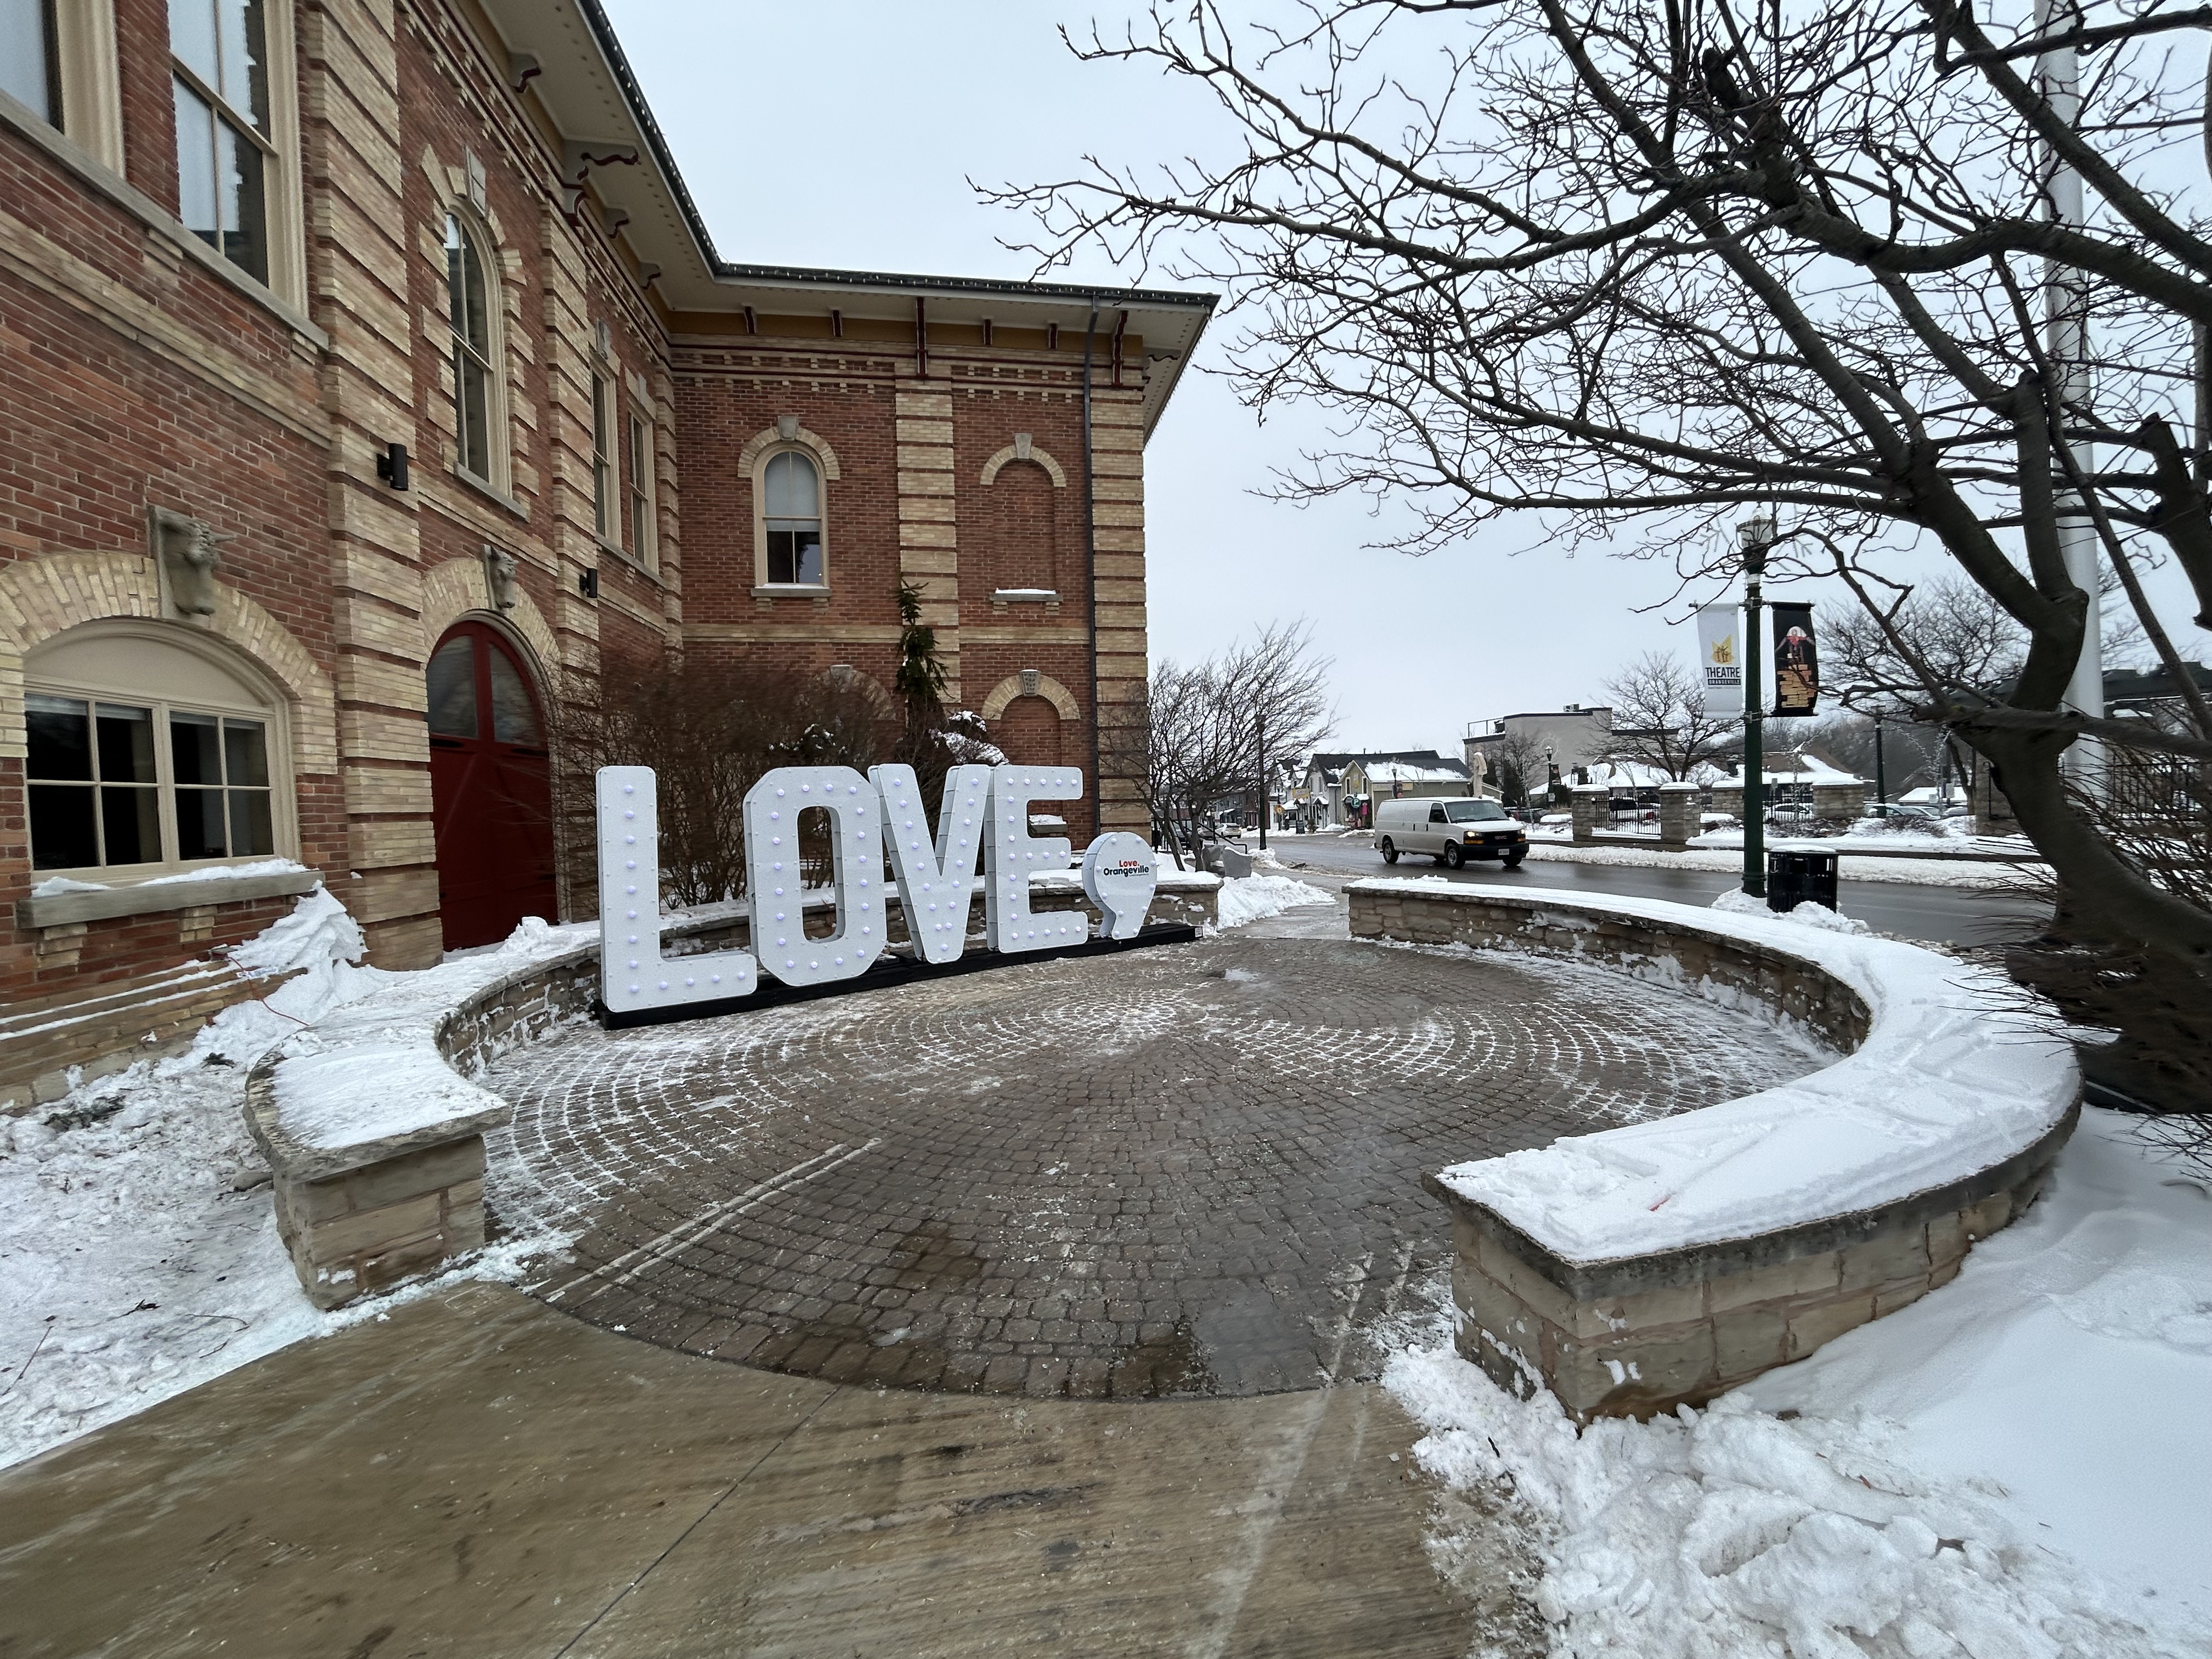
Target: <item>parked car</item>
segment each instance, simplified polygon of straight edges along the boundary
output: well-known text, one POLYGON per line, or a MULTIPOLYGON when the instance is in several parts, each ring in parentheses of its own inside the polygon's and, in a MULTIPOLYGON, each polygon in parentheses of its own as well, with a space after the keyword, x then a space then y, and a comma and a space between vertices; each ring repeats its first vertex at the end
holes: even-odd
POLYGON ((1518 867, 1527 853, 1527 832, 1496 800, 1471 798, 1397 799, 1379 803, 1376 809, 1375 845, 1387 864, 1395 864, 1401 854, 1426 853, 1450 868, 1458 868, 1468 859, 1498 859, 1509 868, 1518 867))

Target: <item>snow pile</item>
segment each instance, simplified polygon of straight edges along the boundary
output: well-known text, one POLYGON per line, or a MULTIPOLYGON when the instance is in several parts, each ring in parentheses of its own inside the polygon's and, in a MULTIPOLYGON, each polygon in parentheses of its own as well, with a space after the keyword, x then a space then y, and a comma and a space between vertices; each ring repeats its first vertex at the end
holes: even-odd
POLYGON ((1832 933, 1863 935, 1872 931, 1865 923, 1843 915, 1813 901, 1803 901, 1786 913, 1772 912, 1765 898, 1753 896, 1733 888, 1717 896, 1710 908, 1724 913, 1771 917, 1776 915, 1806 927, 1832 933))
MULTIPOLYGON (((1892 1202, 1988 1169, 2033 1145, 2063 1119, 2078 1096, 2079 1072, 2070 1045, 2008 980, 1915 946, 1874 937, 1830 932, 1766 913, 1741 914, 1623 896, 1593 899, 1547 890, 1535 906, 1553 927, 1594 928, 1600 915, 1642 917, 1757 945, 1811 963, 1858 993, 1873 1017, 1859 1049, 1823 1070, 1761 1092, 1652 1122, 1629 1126, 1446 1169, 1437 1177, 1460 1195, 1485 1206, 1564 1259, 1601 1261, 1741 1237, 1892 1202)), ((1684 981, 1680 966, 1662 951, 1624 970, 1669 983, 1684 981)), ((1353 888, 1444 896, 1426 883, 1384 880, 1353 888)), ((1724 999, 1740 994, 1711 986, 1697 988, 1724 999)))
POLYGON ((198 868, 169 875, 149 878, 137 885, 149 885, 209 880, 240 879, 268 876, 307 873, 307 867, 290 859, 274 858, 242 864, 198 868))
MULTIPOLYGON (((275 858, 241 864, 202 867, 128 884, 131 886, 148 886, 210 880, 240 879, 276 875, 309 874, 308 867, 289 859, 275 858)), ((56 896, 71 893, 112 891, 111 886, 55 876, 32 887, 29 896, 35 898, 56 896)))
POLYGON ((1547 1394, 1517 1401, 1439 1341, 1395 1354, 1383 1381, 1428 1431, 1414 1456, 1449 1484, 1511 1507, 1545 1564, 1536 1605, 1553 1628, 1554 1659, 1630 1654, 1645 1659, 2142 1659, 2212 1654, 2212 1565, 2203 1547, 2202 1495, 2212 1476, 2212 1430, 2195 1405, 2212 1391, 2212 1330, 2200 1289, 2212 1273, 2212 1212, 2193 1184, 2176 1188, 2113 1115, 2092 1112, 2059 1163, 2050 1197, 2015 1226, 1976 1247, 1954 1285, 1717 1402, 1646 1424, 1607 1419, 1578 1431, 1547 1394))
POLYGON ((1331 893, 1289 876, 1262 874, 1223 880, 1218 897, 1218 925, 1225 929, 1273 916, 1294 907, 1334 903, 1331 893))
POLYGON ((599 933, 596 922, 559 927, 527 917, 496 951, 459 957, 418 972, 394 973, 372 969, 350 969, 313 1016, 311 1029, 299 1030, 283 1042, 273 1082, 280 1126, 291 1138, 310 1147, 335 1148, 404 1134, 479 1113, 504 1111, 504 1102, 456 1073, 435 1047, 436 1026, 453 1008, 505 976, 561 955, 596 945, 599 933))

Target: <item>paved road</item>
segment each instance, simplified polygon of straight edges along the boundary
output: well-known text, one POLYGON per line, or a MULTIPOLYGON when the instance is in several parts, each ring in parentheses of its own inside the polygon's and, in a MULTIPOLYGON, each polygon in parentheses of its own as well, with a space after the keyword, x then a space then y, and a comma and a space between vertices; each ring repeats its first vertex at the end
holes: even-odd
MULTIPOLYGON (((1405 859, 1392 871, 1364 839, 1314 838, 1271 842, 1271 850, 1286 864, 1301 863, 1318 871, 1343 875, 1437 874, 1455 881, 1547 886, 1585 892, 1632 895, 1704 906, 1737 882, 1733 875, 1719 872, 1574 863, 1532 858, 1515 872, 1490 863, 1471 865, 1455 873, 1419 857, 1405 859)), ((1993 944, 2032 934, 2048 914, 2046 907, 2033 900, 1964 889, 1847 879, 1838 884, 1840 909, 1881 932, 1899 937, 1970 945, 1993 944)))

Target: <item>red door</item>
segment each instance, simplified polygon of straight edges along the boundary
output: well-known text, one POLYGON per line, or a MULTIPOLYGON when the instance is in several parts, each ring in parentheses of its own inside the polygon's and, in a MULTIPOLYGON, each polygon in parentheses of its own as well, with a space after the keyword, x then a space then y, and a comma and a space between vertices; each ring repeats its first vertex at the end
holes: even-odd
POLYGON ((556 919, 549 758, 542 714, 528 674, 509 645, 489 626, 465 621, 447 632, 427 668, 435 842, 445 947, 449 950, 499 942, 526 915, 556 919))

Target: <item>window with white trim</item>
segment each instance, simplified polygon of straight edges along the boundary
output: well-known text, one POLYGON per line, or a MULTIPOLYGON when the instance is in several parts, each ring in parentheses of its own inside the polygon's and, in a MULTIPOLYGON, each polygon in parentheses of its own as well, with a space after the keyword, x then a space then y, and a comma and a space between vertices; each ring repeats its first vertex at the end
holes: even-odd
POLYGON ((592 475, 595 534, 603 541, 611 540, 617 534, 613 449, 616 398, 612 384, 605 374, 594 372, 592 377, 592 475))
POLYGON ((762 512, 765 546, 765 581, 771 586, 826 586, 823 527, 822 484, 819 471, 811 455, 787 448, 769 457, 761 474, 762 512))
POLYGON ((497 484, 498 447, 494 441, 494 422, 500 403, 493 304, 484 256, 477 234, 458 214, 447 214, 445 236, 455 421, 456 460, 462 471, 487 483, 497 484))
POLYGON ((264 0, 169 0, 170 42, 176 127, 179 216, 186 228, 253 277, 266 284, 271 276, 271 204, 278 177, 264 0))
POLYGON ((633 410, 628 422, 627 475, 630 550, 640 563, 651 569, 656 564, 656 516, 653 510, 653 427, 647 417, 633 410))
POLYGON ((0 89, 27 106, 43 121, 58 129, 64 125, 60 49, 54 0, 0 0, 0 89))
POLYGON ((33 866, 36 871, 142 876, 222 861, 274 855, 288 848, 292 808, 283 782, 284 747, 280 712, 213 659, 149 635, 133 633, 65 641, 31 660, 26 693, 26 781, 33 866))

